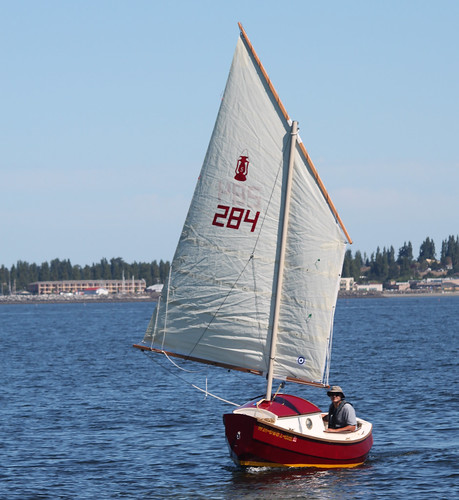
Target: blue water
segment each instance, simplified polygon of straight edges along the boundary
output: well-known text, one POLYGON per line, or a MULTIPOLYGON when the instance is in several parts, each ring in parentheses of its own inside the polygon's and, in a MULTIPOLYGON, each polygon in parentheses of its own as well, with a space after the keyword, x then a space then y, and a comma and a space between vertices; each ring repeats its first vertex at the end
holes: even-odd
MULTIPOLYGON (((374 445, 366 465, 355 469, 316 470, 306 469, 239 469, 229 460, 221 415, 233 408, 188 386, 189 380, 204 388, 207 376, 208 390, 239 404, 265 391, 262 377, 229 373, 221 369, 188 364, 196 373, 181 372, 159 356, 151 358, 130 346, 142 338, 152 311, 153 303, 0 305, 1 376, 0 411, 0 499, 164 498, 310 498, 314 499, 361 498, 453 498, 458 496, 458 363, 459 297, 429 298, 351 299, 338 301, 330 382, 341 385, 360 416, 374 423, 374 445)), ((310 399, 324 409, 329 405, 324 391, 292 385, 287 385, 287 391, 310 399)))

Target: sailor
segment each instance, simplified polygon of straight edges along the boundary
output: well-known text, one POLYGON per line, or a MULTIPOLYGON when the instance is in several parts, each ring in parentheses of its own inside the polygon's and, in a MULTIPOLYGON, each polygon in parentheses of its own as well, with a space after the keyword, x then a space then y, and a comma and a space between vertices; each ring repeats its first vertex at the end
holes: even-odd
POLYGON ((355 431, 357 427, 356 414, 354 409, 351 403, 345 401, 345 396, 340 386, 332 386, 327 393, 331 400, 331 403, 328 414, 323 417, 324 421, 328 422, 328 427, 324 432, 350 432, 355 431))

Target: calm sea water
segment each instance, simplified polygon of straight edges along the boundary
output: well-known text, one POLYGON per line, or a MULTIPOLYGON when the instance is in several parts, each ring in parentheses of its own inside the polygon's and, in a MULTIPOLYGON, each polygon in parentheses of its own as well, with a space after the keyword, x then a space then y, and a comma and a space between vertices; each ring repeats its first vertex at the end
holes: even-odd
MULTIPOLYGON (((153 303, 0 305, 1 368, 0 419, 0 499, 161 498, 309 498, 313 499, 362 498, 453 498, 458 496, 458 361, 459 301, 458 297, 339 300, 336 316, 330 383, 341 385, 360 416, 374 423, 374 444, 368 463, 356 469, 315 470, 309 469, 239 469, 231 462, 225 443, 221 414, 233 408, 188 386, 190 381, 215 393, 239 404, 264 392, 262 377, 229 373, 222 369, 188 365, 196 373, 184 373, 159 356, 151 358, 130 346, 141 339, 154 307, 153 303)), ((323 409, 329 406, 325 391, 288 385, 286 391, 311 399, 323 409)))

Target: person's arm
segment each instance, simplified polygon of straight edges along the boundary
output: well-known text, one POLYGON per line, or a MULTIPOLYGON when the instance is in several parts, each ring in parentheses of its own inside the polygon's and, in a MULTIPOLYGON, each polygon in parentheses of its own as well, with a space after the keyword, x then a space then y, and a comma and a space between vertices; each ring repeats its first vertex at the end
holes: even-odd
POLYGON ((347 424, 346 426, 340 428, 334 429, 326 429, 325 432, 352 432, 357 429, 356 420, 355 410, 351 404, 346 404, 342 410, 343 412, 343 416, 347 424))
POLYGON ((356 430, 356 425, 348 425, 346 426, 341 428, 335 429, 326 428, 324 432, 334 433, 347 432, 352 432, 356 430))

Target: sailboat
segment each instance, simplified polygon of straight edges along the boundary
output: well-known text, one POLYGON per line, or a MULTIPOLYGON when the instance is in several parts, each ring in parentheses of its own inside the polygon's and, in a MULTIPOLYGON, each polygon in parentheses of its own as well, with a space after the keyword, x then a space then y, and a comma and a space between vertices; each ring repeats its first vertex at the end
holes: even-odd
POLYGON ((214 129, 170 270, 169 278, 141 343, 133 346, 142 350, 259 375, 266 377, 266 394, 222 416, 231 457, 239 466, 298 467, 353 467, 364 463, 372 444, 372 424, 359 418, 356 432, 327 433, 321 410, 314 404, 297 396, 276 392, 273 396, 273 380, 328 388, 333 321, 346 245, 352 242, 299 136, 297 122, 290 119, 240 22, 240 34, 214 129))

